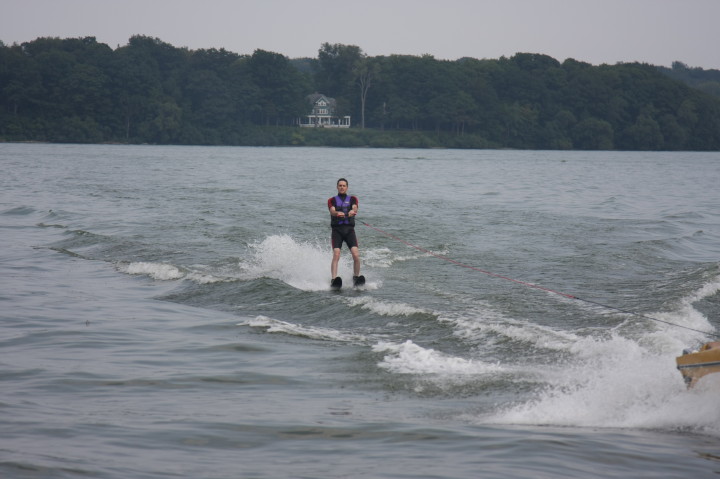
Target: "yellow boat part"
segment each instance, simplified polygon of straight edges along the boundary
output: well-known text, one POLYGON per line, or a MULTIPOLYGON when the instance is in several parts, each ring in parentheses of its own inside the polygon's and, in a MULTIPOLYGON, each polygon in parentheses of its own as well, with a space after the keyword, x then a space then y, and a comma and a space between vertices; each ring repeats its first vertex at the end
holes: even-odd
POLYGON ((681 373, 688 387, 693 387, 699 379, 708 374, 720 372, 720 342, 711 342, 703 345, 698 351, 692 352, 685 352, 683 355, 676 358, 677 368, 681 373))

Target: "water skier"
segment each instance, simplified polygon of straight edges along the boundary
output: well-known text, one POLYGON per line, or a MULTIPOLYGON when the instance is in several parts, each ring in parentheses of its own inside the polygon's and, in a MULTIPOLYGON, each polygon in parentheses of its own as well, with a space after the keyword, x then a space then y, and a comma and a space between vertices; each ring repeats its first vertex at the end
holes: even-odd
POLYGON ((341 287, 343 281, 337 275, 338 265, 341 253, 342 242, 345 242, 350 250, 353 260, 353 284, 357 286, 365 283, 365 278, 360 275, 360 259, 357 239, 354 228, 359 202, 356 196, 348 195, 348 181, 344 178, 340 178, 336 184, 338 193, 336 196, 329 198, 327 202, 331 217, 331 242, 333 250, 333 255, 331 265, 331 287, 336 289, 341 287))

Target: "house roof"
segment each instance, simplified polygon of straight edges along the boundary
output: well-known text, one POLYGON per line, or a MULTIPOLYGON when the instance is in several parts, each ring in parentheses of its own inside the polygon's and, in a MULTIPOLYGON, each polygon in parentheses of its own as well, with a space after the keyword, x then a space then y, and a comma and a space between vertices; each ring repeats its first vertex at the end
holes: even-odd
POLYGON ((309 95, 305 98, 313 105, 314 105, 320 100, 324 98, 328 103, 330 107, 335 108, 336 106, 336 101, 334 98, 328 97, 322 94, 316 92, 314 93, 309 95))

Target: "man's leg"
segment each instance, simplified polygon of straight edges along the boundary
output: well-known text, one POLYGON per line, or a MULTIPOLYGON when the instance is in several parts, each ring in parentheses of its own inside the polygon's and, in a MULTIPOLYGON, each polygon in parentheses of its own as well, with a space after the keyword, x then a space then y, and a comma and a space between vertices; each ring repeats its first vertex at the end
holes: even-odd
POLYGON ((341 252, 341 248, 333 248, 333 255, 331 263, 331 279, 333 279, 337 277, 338 265, 340 257, 341 252))
MULTIPOLYGON (((359 276, 360 274, 360 259, 359 250, 357 246, 353 246, 350 250, 352 255, 354 276, 359 276)), ((338 259, 339 257, 339 251, 338 253, 338 259)))

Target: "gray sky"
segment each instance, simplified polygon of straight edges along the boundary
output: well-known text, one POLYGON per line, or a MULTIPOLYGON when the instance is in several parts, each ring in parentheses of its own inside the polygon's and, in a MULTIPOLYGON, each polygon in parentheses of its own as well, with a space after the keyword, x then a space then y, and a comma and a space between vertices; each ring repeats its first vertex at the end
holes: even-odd
POLYGON ((431 54, 437 58, 453 60, 464 56, 493 59, 522 52, 547 54, 561 61, 570 58, 595 64, 637 61, 667 66, 677 59, 693 67, 720 69, 720 0, 319 0, 0 0, 0 38, 5 44, 22 43, 43 36, 66 38, 92 36, 114 48, 125 45, 132 35, 139 34, 156 37, 177 47, 199 48, 224 48, 235 53, 251 54, 256 48, 281 53, 289 57, 316 57, 322 42, 358 45, 369 56, 396 54, 431 54))

